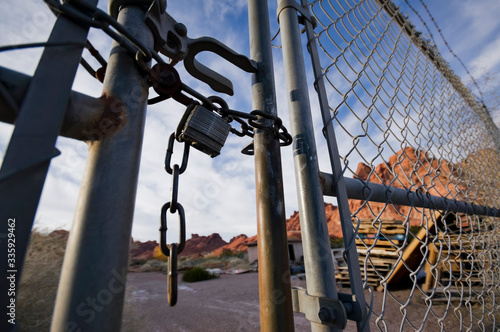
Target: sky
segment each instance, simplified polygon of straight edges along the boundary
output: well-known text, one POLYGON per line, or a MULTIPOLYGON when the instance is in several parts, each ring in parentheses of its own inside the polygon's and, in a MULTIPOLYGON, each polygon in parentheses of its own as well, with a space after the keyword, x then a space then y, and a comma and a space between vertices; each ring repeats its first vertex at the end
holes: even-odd
MULTIPOLYGON (((241 232, 250 236, 257 234, 256 219, 254 161, 252 157, 242 155, 239 151, 250 142, 250 138, 240 138, 230 135, 220 155, 213 159, 195 150, 191 152, 187 171, 180 178, 179 200, 186 210, 187 234, 209 235, 218 232, 226 242, 241 232)), ((482 88, 485 93, 497 89, 500 81, 500 2, 493 0, 476 1, 468 0, 438 1, 425 1, 449 44, 479 83, 490 77, 494 82, 482 88)), ((171 177, 162 169, 168 138, 177 125, 185 107, 170 100, 148 107, 132 234, 135 240, 157 240, 160 208, 170 198, 171 177)), ((52 161, 35 220, 35 227, 41 230, 70 229, 78 197, 88 149, 86 143, 59 136, 56 147, 63 153, 52 161)), ((247 5, 245 0, 168 0, 167 10, 177 21, 186 24, 190 38, 210 36, 218 39, 239 53, 249 56, 247 5)), ((0 45, 46 41, 55 18, 41 0, 2 0, 0 4, 4 16, 0 22, 0 45)), ((232 109, 251 112, 251 75, 243 72, 215 55, 209 54, 200 58, 203 63, 232 80, 236 94, 232 97, 222 95, 232 109)), ((41 50, 31 49, 0 53, 0 65, 30 75, 34 73, 41 50)), ((286 215, 290 216, 298 208, 291 147, 283 147, 282 152, 286 215)), ((281 50, 274 48, 273 55, 279 116, 289 128, 281 50)), ((101 85, 80 67, 72 89, 96 97, 100 97, 101 85)), ((446 47, 434 27, 434 37, 441 53, 466 83, 470 80, 463 69, 446 47)), ((111 39, 99 31, 92 30, 88 38, 106 59, 109 52, 111 39)), ((208 86, 189 76, 181 65, 177 65, 182 81, 206 96, 215 94, 208 86)), ((0 159, 4 154, 14 126, 0 123, 0 159)), ((270 0, 271 29, 272 36, 278 31, 275 2, 270 0)), ((418 20, 403 0, 394 2, 410 15, 410 19, 419 26, 418 20)), ((321 170, 329 169, 328 159, 323 154, 319 158, 321 170)), ((428 20, 419 0, 414 2, 415 8, 428 20)), ((326 145, 320 139, 318 126, 315 133, 320 150, 326 145)), ((174 226, 169 233, 169 240, 175 241, 177 234, 174 226)), ((97 63, 84 51, 84 57, 97 67, 97 63)), ((106 11, 107 1, 100 0, 99 7, 106 11)), ((311 89, 310 96, 313 106, 317 103, 311 89)), ((495 121, 500 124, 500 118, 494 114, 495 121)), ((319 117, 315 115, 314 122, 319 123, 319 117)), ((335 199, 325 199, 333 204, 335 199)))

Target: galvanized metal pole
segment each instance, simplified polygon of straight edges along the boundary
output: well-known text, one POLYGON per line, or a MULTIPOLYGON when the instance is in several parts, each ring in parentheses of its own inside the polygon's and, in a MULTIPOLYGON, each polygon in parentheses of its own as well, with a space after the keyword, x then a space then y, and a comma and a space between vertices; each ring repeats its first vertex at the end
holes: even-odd
MULTIPOLYGON (((297 9, 290 7, 285 7, 279 14, 283 57, 289 105, 291 132, 294 138, 294 146, 293 151, 299 206, 299 210, 308 294, 312 295, 337 299, 338 294, 335 282, 333 259, 331 251, 323 195, 319 178, 319 168, 314 137, 307 82, 300 35, 297 9)), ((333 328, 317 323, 311 322, 311 331, 333 331, 333 328)), ((279 5, 282 0, 277 0, 279 5)))
MULTIPOLYGON (((47 43, 82 43, 78 45, 45 48, 19 111, 13 133, 0 170, 0 242, 1 259, 0 264, 0 303, 4 311, 9 306, 8 313, 13 315, 3 315, 0 325, 0 331, 16 330, 16 326, 8 322, 7 317, 15 323, 15 299, 17 286, 21 277, 22 268, 35 216, 51 158, 57 155, 55 143, 60 131, 74 79, 88 33, 88 29, 62 15, 58 16, 47 43)), ((97 5, 97 0, 87 0, 86 3, 93 6, 97 5)))
MULTIPOLYGON (((145 113, 148 94, 148 87, 133 58, 118 44, 114 41, 112 48, 105 80, 103 94, 109 102, 99 125, 102 132, 95 134, 101 138, 91 143, 88 159, 74 222, 66 250, 53 319, 51 331, 120 331, 132 223, 145 119, 145 113)), ((121 9, 117 20, 148 47, 153 47, 153 37, 149 29, 144 23, 145 11, 139 7, 132 6, 121 9)))
MULTIPOLYGON (((89 139, 92 131, 90 128, 102 115, 100 107, 102 99, 88 96, 72 90, 60 128, 59 135, 85 141, 89 139)), ((24 74, 2 67, 0 67, 0 121, 12 124, 16 123, 20 108, 27 93, 29 87, 34 78, 24 74)), ((36 123, 38 121, 32 120, 36 123)))
MULTIPOLYGON (((415 191, 385 185, 372 182, 366 182, 356 179, 344 177, 343 179, 346 189, 348 198, 352 199, 365 200, 369 199, 370 202, 376 202, 385 203, 390 199, 391 204, 445 211, 456 213, 472 214, 482 216, 500 216, 500 209, 457 200, 415 191)), ((320 176, 325 197, 330 196, 338 197, 337 184, 339 178, 331 174, 321 173, 320 176)))
MULTIPOLYGON (((365 297, 359 262, 359 258, 356 245, 353 244, 355 240, 355 236, 352 224, 347 191, 345 180, 343 174, 339 152, 333 124, 330 120, 331 116, 328 101, 319 55, 312 24, 306 20, 305 23, 308 42, 308 49, 311 56, 312 65, 315 79, 315 89, 318 94, 320 108, 326 135, 331 167, 334 180, 332 185, 335 191, 339 210, 339 214, 344 242, 346 248, 345 255, 346 262, 348 265, 351 291, 356 297, 356 301, 357 305, 353 307, 357 317, 360 319, 357 323, 358 331, 369 331, 370 327, 368 322, 365 297)), ((301 6, 307 6, 307 0, 301 0, 301 6)))
MULTIPOLYGON (((279 140, 270 131, 256 130, 254 138, 254 144, 257 202, 259 283, 260 315, 261 331, 294 331, 290 275, 288 256, 285 209, 279 140)), ((257 65, 257 72, 252 75, 253 109, 260 110, 273 115, 277 115, 276 101, 268 4, 267 0, 248 0, 251 58, 257 65)))

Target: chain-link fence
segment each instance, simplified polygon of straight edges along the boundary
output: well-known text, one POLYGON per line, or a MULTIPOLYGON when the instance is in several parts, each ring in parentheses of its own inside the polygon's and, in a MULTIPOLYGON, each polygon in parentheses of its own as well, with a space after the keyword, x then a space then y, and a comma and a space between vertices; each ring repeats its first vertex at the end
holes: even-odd
MULTIPOLYGON (((375 290, 366 302, 371 303, 371 325, 382 330, 430 330, 435 323, 440 330, 456 331, 495 330, 500 315, 498 298, 500 294, 499 233, 497 210, 500 206, 499 141, 498 131, 487 110, 462 83, 442 58, 433 44, 425 40, 408 19, 389 1, 317 0, 309 3, 310 10, 317 21, 314 37, 318 47, 322 76, 315 79, 324 81, 332 118, 324 126, 333 124, 344 169, 344 176, 354 178, 359 184, 364 200, 357 200, 348 185, 349 205, 356 234, 356 243, 364 286, 375 290), (385 203, 375 197, 378 189, 385 198, 385 203)), ((343 287, 349 287, 348 269, 340 265, 336 278, 343 287)))

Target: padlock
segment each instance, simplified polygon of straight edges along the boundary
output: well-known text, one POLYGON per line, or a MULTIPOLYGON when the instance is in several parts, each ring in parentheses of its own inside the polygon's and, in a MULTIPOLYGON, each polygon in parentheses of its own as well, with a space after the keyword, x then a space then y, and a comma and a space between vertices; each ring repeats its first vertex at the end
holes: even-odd
POLYGON ((199 105, 194 104, 189 106, 183 119, 180 125, 183 129, 177 134, 179 140, 184 141, 190 144, 195 148, 211 156, 212 158, 218 156, 226 140, 230 130, 230 125, 220 116, 216 113, 209 110, 199 105), (184 118, 185 121, 183 125, 184 118))

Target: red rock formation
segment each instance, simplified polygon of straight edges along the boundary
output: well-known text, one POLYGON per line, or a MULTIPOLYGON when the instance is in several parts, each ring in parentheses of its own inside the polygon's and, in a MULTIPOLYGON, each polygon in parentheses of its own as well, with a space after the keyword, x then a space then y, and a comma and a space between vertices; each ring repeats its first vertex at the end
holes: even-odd
POLYGON ((240 234, 240 235, 233 237, 228 244, 212 252, 212 255, 217 256, 221 255, 224 250, 230 250, 236 252, 247 252, 248 248, 245 244, 251 243, 257 241, 257 237, 256 235, 252 237, 248 238, 245 234, 240 234))
POLYGON ((222 248, 228 249, 242 251, 246 251, 247 246, 242 245, 247 242, 245 241, 249 238, 244 234, 240 234, 240 235, 233 237, 227 245, 222 248))
MULTIPOLYGON (((443 160, 441 162, 426 155, 424 151, 415 149, 408 146, 405 150, 400 150, 397 154, 390 157, 387 163, 383 163, 376 166, 375 171, 370 174, 371 168, 367 165, 361 163, 358 165, 356 177, 375 183, 390 185, 397 188, 409 188, 423 192, 427 192, 432 195, 440 196, 451 198, 456 194, 456 187, 450 182, 449 177, 452 173, 453 166, 443 160)), ((394 219, 404 221, 408 215, 411 224, 418 224, 421 219, 421 209, 416 210, 409 207, 389 204, 371 202, 367 204, 363 205, 363 201, 357 200, 349 200, 350 211, 357 217, 372 219, 379 215, 383 219, 394 219)))
POLYGON ((300 229, 300 224, 299 213, 298 211, 294 211, 294 212, 290 218, 286 220, 286 228, 288 232, 291 231, 299 231, 300 229))
MULTIPOLYGON (((341 228, 338 207, 328 203, 325 206, 325 211, 327 220, 328 230, 330 237, 342 237, 342 233, 341 228)), ((300 230, 300 223, 299 214, 296 210, 288 220, 287 218, 287 235, 289 239, 300 239, 301 237, 299 232, 300 230)))
POLYGON ((223 240, 218 233, 214 233, 209 236, 200 236, 197 234, 192 234, 191 239, 187 240, 185 247, 181 254, 178 256, 188 256, 202 253, 207 252, 211 252, 228 244, 228 243, 223 240))
POLYGON ((159 244, 155 241, 148 241, 146 242, 136 241, 132 241, 130 252, 130 259, 149 259, 153 257, 154 250, 158 245, 159 244))
MULTIPOLYGON (((432 195, 440 196, 451 198, 455 196, 458 189, 449 179, 452 173, 453 165, 443 160, 439 161, 430 157, 423 151, 418 151, 410 146, 389 158, 388 162, 377 165, 374 172, 371 167, 363 163, 359 163, 354 177, 374 183, 390 185, 399 188, 416 189, 423 192, 427 191, 432 195)), ((364 201, 349 199, 350 212, 362 219, 373 219, 378 216, 382 219, 392 219, 404 221, 408 215, 410 224, 418 224, 421 220, 421 209, 416 210, 409 207, 389 204, 370 202, 364 205, 364 201)), ((327 220, 328 230, 331 237, 342 237, 338 207, 330 204, 325 204, 325 209, 327 220)), ((299 213, 295 212, 287 221, 287 231, 300 231, 299 213)))

